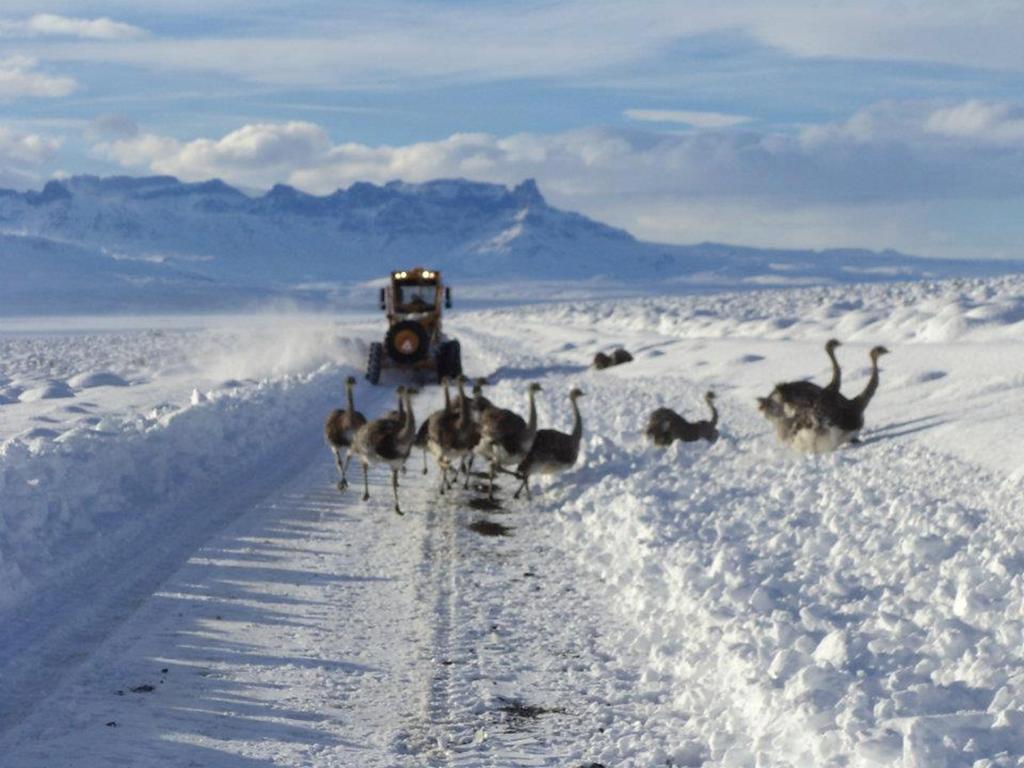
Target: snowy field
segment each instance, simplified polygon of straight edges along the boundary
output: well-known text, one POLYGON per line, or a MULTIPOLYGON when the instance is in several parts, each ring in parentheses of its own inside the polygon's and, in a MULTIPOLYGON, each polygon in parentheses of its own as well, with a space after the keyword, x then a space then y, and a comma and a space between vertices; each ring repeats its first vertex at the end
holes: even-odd
MULTIPOLYGON (((343 376, 361 371, 365 343, 382 332, 376 315, 0 321, 0 755, 4 766, 200 765, 205 766, 1017 766, 1024 760, 1024 367, 1024 277, 591 301, 453 314, 448 331, 462 340, 467 373, 491 377, 490 398, 523 413, 527 383, 541 382, 540 425, 569 428, 569 387, 581 386, 585 437, 582 465, 557 480, 536 482, 533 503, 509 499, 510 477, 501 484, 502 509, 481 513, 468 505, 476 490, 438 501, 436 471, 423 478, 416 455, 403 482, 405 518, 394 516, 383 471, 372 475, 370 503, 336 490, 333 462, 320 437, 323 416, 341 402, 343 376), (861 444, 824 456, 798 456, 780 447, 754 403, 780 380, 829 377, 823 343, 837 336, 846 395, 865 386, 871 346, 889 346, 861 444), (658 450, 641 439, 646 414, 662 404, 701 419, 708 388, 718 392, 722 440, 658 450), (623 345, 635 361, 603 372, 586 367, 595 352, 623 345)), ((392 390, 357 386, 357 406, 371 416, 393 406, 392 390)), ((413 401, 419 418, 440 406, 440 394, 430 386, 413 401)))

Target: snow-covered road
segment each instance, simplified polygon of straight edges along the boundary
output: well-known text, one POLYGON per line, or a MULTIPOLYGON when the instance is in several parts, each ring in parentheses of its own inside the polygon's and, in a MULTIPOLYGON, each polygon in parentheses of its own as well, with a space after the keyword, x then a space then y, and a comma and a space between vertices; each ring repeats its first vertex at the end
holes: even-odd
MULTIPOLYGON (((649 707, 629 655, 601 645, 607 613, 600 584, 575 566, 551 535, 553 522, 521 510, 483 514, 433 495, 433 480, 410 471, 404 484, 411 513, 400 519, 390 511, 390 489, 378 476, 369 505, 334 490, 330 458, 315 439, 292 448, 310 461, 202 546, 84 658, 45 659, 60 666, 60 676, 41 675, 21 686, 17 704, 27 712, 6 712, 8 726, 0 748, 10 766, 200 765, 205 766, 286 765, 347 766, 440 765, 564 765, 606 748, 610 723, 640 732, 649 707)), ((379 411, 391 402, 379 391, 366 403, 379 411)), ((40 661, 31 649, 25 649, 21 667, 40 661)), ((189 520, 202 516, 202 510, 181 510, 189 520)))
MULTIPOLYGON (((533 503, 506 501, 500 511, 475 511, 472 492, 439 501, 416 456, 403 482, 405 518, 393 515, 383 472, 374 475, 369 505, 334 489, 332 459, 319 440, 319 423, 346 368, 342 359, 283 392, 263 384, 251 399, 203 405, 209 418, 255 420, 266 443, 245 469, 251 480, 211 484, 219 492, 175 501, 174 514, 146 518, 179 525, 109 568, 127 587, 90 596, 96 610, 74 606, 91 594, 64 592, 81 631, 63 633, 31 621, 41 610, 23 609, 36 634, 4 629, 0 753, 3 766, 203 765, 416 766, 1011 766, 1024 757, 1024 527, 1020 514, 1024 457, 1021 442, 991 443, 1024 430, 1018 284, 982 286, 1001 313, 980 313, 954 284, 945 294, 871 295, 840 313, 796 292, 751 297, 751 313, 784 319, 786 302, 805 313, 800 323, 779 325, 703 307, 691 314, 684 299, 652 309, 650 301, 465 315, 450 326, 463 342, 468 370, 494 378, 488 397, 523 411, 527 382, 541 382, 540 424, 568 428, 567 391, 580 384, 586 436, 582 466, 557 480, 539 482, 533 503), (879 341, 892 346, 862 445, 827 456, 797 457, 779 448, 752 403, 778 379, 827 372, 821 343, 843 323, 844 392, 863 386, 865 349, 879 341), (718 443, 654 449, 640 439, 646 413, 662 404, 702 418, 706 388, 719 392, 723 437, 718 443), (620 342, 637 354, 634 363, 600 372, 585 368, 594 351, 620 342), (962 330, 940 340, 901 335, 900 324, 962 330), (285 403, 310 427, 289 432, 271 415, 285 403)), ((358 388, 358 407, 373 415, 392 406, 390 390, 358 388)), ((231 428, 216 432, 232 462, 242 460, 231 428)), ((415 401, 420 418, 439 404, 433 387, 415 401)), ((354 336, 373 333, 371 324, 350 327, 354 336)), ((19 473, 32 460, 17 453, 19 473)))

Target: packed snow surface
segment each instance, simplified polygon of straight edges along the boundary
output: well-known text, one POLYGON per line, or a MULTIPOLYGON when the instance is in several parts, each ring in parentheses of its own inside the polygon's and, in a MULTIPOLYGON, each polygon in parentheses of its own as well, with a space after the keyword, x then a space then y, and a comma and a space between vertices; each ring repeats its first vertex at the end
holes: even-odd
MULTIPOLYGON (((579 467, 563 476, 535 481, 533 502, 510 500, 511 477, 500 479, 500 509, 474 510, 475 488, 439 500, 436 469, 424 478, 415 454, 402 483, 404 518, 390 512, 390 486, 381 471, 371 475, 371 502, 359 502, 360 472, 344 494, 320 434, 323 416, 341 403, 343 377, 361 368, 365 343, 381 334, 377 317, 166 319, 151 327, 24 322, 2 329, 0 420, 0 753, 10 765, 409 766, 1011 766, 1024 760, 1024 530, 1019 510, 1024 484, 1024 279, 1012 278, 595 301, 452 315, 447 329, 462 340, 467 373, 490 377, 489 398, 523 413, 527 383, 540 382, 539 425, 569 430, 568 389, 581 386, 585 438, 579 467), (869 347, 889 346, 861 443, 824 456, 797 455, 780 446, 754 404, 780 380, 829 377, 824 341, 839 337, 844 393, 854 395, 867 381, 869 347), (703 392, 718 393, 720 440, 656 449, 642 439, 646 414, 665 405, 694 420, 707 417, 703 392), (587 367, 593 354, 622 345, 636 360, 601 372, 587 367), (23 394, 63 386, 73 397, 25 400, 23 394)), ((393 391, 359 384, 356 405, 371 417, 393 406, 393 391)), ((419 419, 440 405, 437 388, 427 386, 413 401, 419 419)))

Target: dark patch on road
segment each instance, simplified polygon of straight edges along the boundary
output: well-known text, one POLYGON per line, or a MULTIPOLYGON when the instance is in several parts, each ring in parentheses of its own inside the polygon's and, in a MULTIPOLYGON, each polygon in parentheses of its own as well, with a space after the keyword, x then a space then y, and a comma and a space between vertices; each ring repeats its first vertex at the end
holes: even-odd
POLYGON ((498 710, 507 716, 512 721, 513 725, 526 725, 521 721, 534 720, 546 714, 564 714, 565 710, 561 708, 549 708, 527 704, 519 700, 500 699, 504 702, 498 710))
POLYGON ((477 520, 467 525, 468 529, 482 535, 494 537, 511 535, 512 528, 489 520, 477 520))
POLYGON ((494 499, 489 499, 485 497, 474 497, 469 500, 468 504, 470 508, 479 511, 497 511, 503 509, 502 503, 498 500, 494 499))

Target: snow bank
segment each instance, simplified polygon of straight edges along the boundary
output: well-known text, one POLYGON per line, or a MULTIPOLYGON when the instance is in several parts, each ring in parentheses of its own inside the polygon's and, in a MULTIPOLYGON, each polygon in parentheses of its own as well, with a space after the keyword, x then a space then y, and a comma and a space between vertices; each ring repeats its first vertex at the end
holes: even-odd
MULTIPOLYGON (((1014 340, 1024 337, 1024 277, 1018 275, 1001 278, 845 286, 691 296, 617 300, 583 301, 534 310, 531 319, 582 326, 598 325, 632 331, 648 331, 685 338, 705 338, 816 339, 829 332, 849 341, 936 342, 1014 340)), ((514 312, 503 311, 486 314, 497 317, 511 317, 514 312)))
POLYGON ((216 487, 230 477, 239 479, 268 458, 266 453, 290 438, 313 429, 338 391, 339 369, 327 368, 314 374, 293 376, 274 382, 263 381, 250 391, 234 393, 215 392, 203 403, 152 416, 105 416, 91 426, 79 426, 52 440, 32 432, 0 444, 0 497, 4 502, 0 519, 0 607, 6 608, 40 585, 101 556, 109 537, 140 525, 174 525, 174 504, 216 487), (161 507, 158 520, 144 514, 151 507, 161 507))
POLYGON ((116 545, 144 527, 174 526, 181 519, 181 507, 246 478, 280 453, 282 444, 309 445, 309 436, 318 434, 327 411, 343 400, 342 378, 363 363, 362 343, 340 334, 338 326, 325 318, 275 318, 245 323, 182 331, 149 330, 75 335, 18 336, 1 340, 9 353, 3 364, 21 380, 32 374, 59 372, 65 379, 48 381, 20 392, 20 401, 1 406, 0 415, 0 610, 7 610, 32 593, 83 568, 95 568, 116 545), (43 398, 76 395, 71 405, 58 407, 43 398))
MULTIPOLYGON (((496 369, 508 379, 492 389, 501 404, 521 401, 525 380, 544 376, 540 423, 564 429, 568 422, 563 393, 575 384, 583 387, 584 457, 579 468, 537 492, 530 515, 551 515, 557 524, 551 536, 603 583, 619 618, 604 629, 606 646, 643 658, 646 694, 672 712, 689 715, 677 738, 687 748, 667 755, 674 765, 771 766, 1018 766, 1024 749, 1024 524, 1020 518, 1021 474, 987 470, 943 452, 957 441, 975 453, 981 443, 907 418, 910 398, 925 399, 921 388, 981 377, 967 348, 993 347, 1014 372, 1020 358, 1019 281, 991 285, 906 286, 906 293, 862 291, 853 302, 871 318, 876 333, 914 332, 898 304, 933 328, 951 303, 968 322, 957 339, 1007 339, 996 344, 921 343, 925 358, 947 358, 947 374, 910 387, 889 386, 904 357, 888 365, 871 423, 884 427, 859 446, 824 456, 796 456, 781 448, 753 405, 753 393, 769 385, 786 355, 812 355, 815 367, 826 365, 818 343, 668 339, 654 334, 667 327, 685 336, 692 327, 637 307, 683 307, 676 299, 623 302, 619 307, 560 307, 540 316, 487 325, 496 369), (721 440, 654 449, 642 439, 645 415, 667 404, 690 417, 706 414, 701 395, 709 387, 719 392, 721 440), (629 365, 601 372, 583 368, 593 345, 615 340, 660 346, 661 356, 640 355, 629 365), (628 321, 635 333, 609 333, 600 316, 628 321), (920 308, 935 289, 931 313, 920 308), (879 416, 884 410, 896 416, 888 425, 879 416)), ((596 757, 606 765, 647 765, 659 744, 655 735, 641 731, 610 745, 596 757)), ((741 322, 766 323, 773 303, 817 311, 810 295, 799 291, 756 295, 741 322)), ((983 405, 937 392, 926 404, 932 421, 984 416, 983 405)), ((998 414, 1011 436, 1020 432, 1020 375, 1001 392, 998 414)), ((715 310, 718 297, 705 297, 713 317, 703 333, 741 327, 715 310)), ((824 339, 826 319, 797 329, 824 339)), ((792 330, 760 325, 760 336, 781 336, 792 330)), ((699 306, 686 304, 686 316, 700 322, 699 306)))

